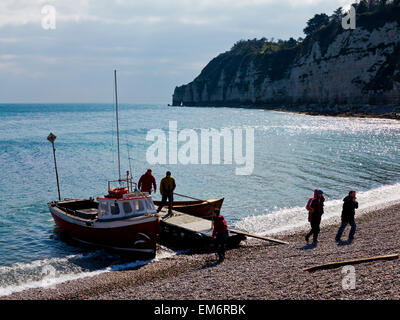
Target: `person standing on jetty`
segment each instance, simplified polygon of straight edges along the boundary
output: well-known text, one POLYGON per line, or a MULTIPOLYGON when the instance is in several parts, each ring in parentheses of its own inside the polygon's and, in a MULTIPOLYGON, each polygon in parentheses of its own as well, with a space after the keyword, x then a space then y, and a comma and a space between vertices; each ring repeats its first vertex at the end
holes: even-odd
POLYGON ((173 193, 176 187, 176 184, 174 179, 171 175, 171 171, 167 171, 165 177, 161 179, 160 186, 160 192, 162 196, 162 199, 160 204, 156 212, 160 212, 163 207, 166 203, 168 198, 169 203, 168 212, 168 216, 172 216, 173 193))
POLYGON ((348 240, 351 241, 354 239, 354 235, 356 231, 355 215, 355 211, 358 207, 358 203, 356 199, 356 191, 352 190, 351 190, 348 195, 343 200, 343 206, 341 218, 341 225, 339 229, 335 238, 336 241, 339 242, 343 232, 348 223, 351 227, 348 240))
POLYGON ((226 220, 225 219, 223 215, 220 215, 220 210, 215 208, 213 218, 213 229, 212 238, 215 240, 216 250, 219 257, 218 261, 219 263, 223 262, 225 258, 226 244, 227 238, 228 240, 229 231, 226 220))
POLYGON ((153 187, 154 193, 156 193, 156 180, 154 176, 152 174, 152 169, 147 169, 146 173, 141 176, 139 180, 138 185, 139 190, 143 192, 148 192, 150 195, 153 187))
POLYGON ((314 192, 314 197, 308 205, 310 208, 309 221, 311 225, 311 229, 310 231, 305 237, 306 242, 308 243, 310 236, 313 235, 313 242, 315 245, 318 241, 318 236, 320 231, 320 227, 321 217, 324 212, 324 203, 325 199, 323 196, 323 191, 321 190, 315 189, 314 192))

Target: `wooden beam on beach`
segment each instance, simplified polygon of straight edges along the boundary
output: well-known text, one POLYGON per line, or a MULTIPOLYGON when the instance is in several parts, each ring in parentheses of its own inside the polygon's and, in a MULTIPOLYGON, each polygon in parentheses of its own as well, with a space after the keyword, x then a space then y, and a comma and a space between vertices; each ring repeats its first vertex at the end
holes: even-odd
POLYGON ((317 270, 328 269, 336 268, 341 266, 355 264, 380 260, 394 260, 399 258, 399 254, 393 254, 389 255, 377 256, 371 257, 358 259, 336 262, 329 263, 316 266, 304 269, 303 271, 307 271, 312 272, 317 270))
POLYGON ((280 244, 289 244, 289 243, 284 241, 271 238, 267 237, 260 236, 256 235, 241 231, 232 229, 229 229, 230 232, 243 235, 250 237, 251 237, 263 240, 280 244))

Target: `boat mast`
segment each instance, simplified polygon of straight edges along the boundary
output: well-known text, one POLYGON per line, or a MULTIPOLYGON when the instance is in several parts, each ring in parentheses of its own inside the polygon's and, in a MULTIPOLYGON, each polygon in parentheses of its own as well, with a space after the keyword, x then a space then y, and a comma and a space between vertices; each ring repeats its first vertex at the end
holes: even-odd
POLYGON ((120 157, 120 151, 119 134, 119 130, 118 111, 118 107, 117 88, 117 83, 116 70, 114 70, 115 88, 115 93, 116 111, 116 119, 117 135, 117 139, 118 157, 118 164, 119 178, 119 182, 121 182, 121 176, 120 157))

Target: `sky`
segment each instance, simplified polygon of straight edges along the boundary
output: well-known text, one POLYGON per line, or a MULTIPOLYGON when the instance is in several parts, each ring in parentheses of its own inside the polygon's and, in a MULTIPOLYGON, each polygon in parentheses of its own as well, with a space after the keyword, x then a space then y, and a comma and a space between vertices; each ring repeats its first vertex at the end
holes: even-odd
POLYGON ((118 81, 118 98, 121 103, 171 103, 174 88, 192 81, 213 57, 230 49, 235 42, 242 39, 265 38, 284 39, 304 37, 303 30, 308 19, 318 13, 330 14, 340 6, 347 7, 354 1, 342 0, 108 0, 0 0, 0 103, 79 103, 112 103, 114 86, 113 70, 117 69, 118 81))

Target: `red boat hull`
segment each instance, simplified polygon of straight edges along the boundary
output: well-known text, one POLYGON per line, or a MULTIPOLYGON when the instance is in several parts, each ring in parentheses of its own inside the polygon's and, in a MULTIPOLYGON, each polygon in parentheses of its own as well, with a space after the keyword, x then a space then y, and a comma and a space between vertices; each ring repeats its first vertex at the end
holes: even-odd
POLYGON ((159 231, 159 222, 157 216, 139 217, 117 221, 87 221, 75 218, 56 207, 50 207, 50 211, 56 224, 62 232, 66 233, 71 238, 85 243, 131 253, 138 253, 147 254, 151 256, 155 256, 157 235, 159 231))

